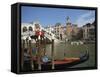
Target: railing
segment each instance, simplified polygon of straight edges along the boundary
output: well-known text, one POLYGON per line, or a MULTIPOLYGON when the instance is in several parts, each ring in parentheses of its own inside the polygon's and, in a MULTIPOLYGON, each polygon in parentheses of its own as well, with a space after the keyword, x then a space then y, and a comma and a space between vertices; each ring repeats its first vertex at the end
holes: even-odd
POLYGON ((52 40, 52 36, 54 36, 55 43, 56 42, 58 42, 60 40, 55 37, 56 35, 53 33, 43 28, 42 29, 44 32, 45 30, 45 37, 46 37, 51 41, 52 40))

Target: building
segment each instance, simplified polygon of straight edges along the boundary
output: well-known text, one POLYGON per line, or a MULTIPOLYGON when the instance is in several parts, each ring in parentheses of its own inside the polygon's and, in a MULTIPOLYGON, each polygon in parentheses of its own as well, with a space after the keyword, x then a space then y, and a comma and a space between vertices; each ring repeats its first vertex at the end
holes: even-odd
POLYGON ((54 27, 54 33, 58 39, 62 40, 64 37, 64 28, 62 24, 60 23, 56 23, 54 27))
POLYGON ((91 25, 91 23, 87 23, 87 24, 83 26, 83 39, 86 40, 93 40, 91 41, 95 40, 95 23, 94 21, 91 25))
POLYGON ((77 24, 72 24, 72 30, 71 34, 73 35, 77 35, 78 31, 79 33, 79 28, 77 24))
POLYGON ((66 38, 70 40, 74 37, 72 36, 76 36, 79 31, 78 25, 77 24, 73 24, 70 22, 70 18, 68 17, 67 16, 66 27, 66 38))
POLYGON ((66 37, 67 39, 71 39, 72 26, 71 21, 70 23, 70 19, 71 18, 67 17, 66 26, 66 37))

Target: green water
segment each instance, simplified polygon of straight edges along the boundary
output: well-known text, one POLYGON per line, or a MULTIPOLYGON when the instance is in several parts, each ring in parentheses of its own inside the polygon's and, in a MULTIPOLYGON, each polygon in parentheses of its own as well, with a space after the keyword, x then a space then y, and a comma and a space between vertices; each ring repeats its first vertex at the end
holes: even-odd
MULTIPOLYGON (((65 55, 65 57, 79 57, 80 55, 81 54, 86 52, 86 49, 88 49, 89 53, 89 59, 83 63, 73 66, 72 68, 79 67, 91 67, 95 66, 95 51, 96 53, 95 48, 95 44, 89 44, 77 45, 73 45, 62 43, 55 43, 54 46, 54 59, 63 59, 64 57, 64 53, 65 55)), ((47 44, 46 47, 46 55, 48 55, 48 57, 52 58, 50 57, 52 57, 51 54, 51 44, 47 44)), ((36 46, 34 44, 33 43, 32 47, 36 46)))
MULTIPOLYGON (((86 49, 88 49, 89 53, 89 59, 85 62, 81 64, 79 64, 73 67, 93 67, 95 64, 95 44, 91 44, 79 45, 73 45, 61 43, 55 43, 54 48, 54 55, 55 57, 53 58, 58 59, 63 59, 64 58, 64 54, 65 52, 65 56, 68 57, 79 57, 80 55, 81 54, 86 52, 86 49)), ((51 45, 47 45, 46 48, 46 53, 50 58, 51 56, 51 45)))

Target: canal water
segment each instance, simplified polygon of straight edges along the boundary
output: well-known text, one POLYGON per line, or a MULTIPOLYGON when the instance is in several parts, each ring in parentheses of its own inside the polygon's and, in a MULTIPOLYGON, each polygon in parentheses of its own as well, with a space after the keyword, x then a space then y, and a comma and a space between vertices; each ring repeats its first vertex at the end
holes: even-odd
MULTIPOLYGON (((73 45, 72 47, 70 44, 60 43, 55 43, 54 46, 54 55, 55 57, 53 58, 58 59, 63 59, 65 54, 66 57, 79 57, 79 54, 83 51, 81 50, 80 50, 79 46, 77 49, 77 46, 73 45)), ((46 47, 46 53, 50 58, 51 56, 51 51, 52 47, 51 49, 51 44, 48 44, 46 47)))
MULTIPOLYGON (((71 68, 76 67, 93 67, 95 64, 95 44, 91 44, 79 45, 71 45, 66 43, 66 44, 62 42, 60 43, 55 43, 54 46, 54 59, 64 59, 64 57, 68 57, 66 58, 73 57, 81 57, 79 56, 85 53, 86 53, 86 49, 88 49, 89 53, 89 59, 85 62, 81 64, 79 64, 75 66, 74 66, 71 68)), ((48 55, 51 59, 52 55, 51 57, 51 51, 52 47, 51 49, 51 44, 47 44, 49 45, 46 45, 46 55, 48 55)))
MULTIPOLYGON (((63 42, 59 42, 61 43, 54 43, 54 59, 57 59, 55 60, 60 59, 58 60, 63 59, 64 59, 64 57, 70 58, 70 57, 74 58, 72 57, 78 58, 76 57, 81 57, 79 56, 83 54, 87 52, 86 51, 88 48, 89 55, 89 59, 86 61, 80 64, 74 66, 71 68, 78 67, 94 67, 95 65, 96 60, 95 62, 96 57, 95 52, 96 54, 95 48, 96 50, 95 44, 90 44, 76 45, 71 45, 70 43, 66 43, 66 44, 63 42)), ((51 48, 52 50, 51 46, 52 48, 51 44, 47 44, 46 47, 46 55, 50 58, 52 58, 51 53, 51 48)), ((33 46, 34 48, 34 43, 33 46)))

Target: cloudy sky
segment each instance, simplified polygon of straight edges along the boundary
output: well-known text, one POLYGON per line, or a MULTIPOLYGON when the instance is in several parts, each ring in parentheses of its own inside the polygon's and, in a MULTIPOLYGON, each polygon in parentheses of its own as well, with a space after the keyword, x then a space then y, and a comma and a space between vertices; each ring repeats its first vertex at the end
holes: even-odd
POLYGON ((95 19, 95 11, 90 11, 88 12, 83 14, 78 17, 75 22, 76 23, 80 26, 82 26, 87 23, 92 23, 95 19))
POLYGON ((64 9, 54 8, 50 8, 36 7, 22 6, 21 9, 21 17, 22 15, 21 19, 22 23, 28 23, 34 21, 39 21, 42 26, 54 25, 58 22, 62 23, 64 26, 66 22, 66 17, 68 16, 70 17, 70 21, 74 24, 78 24, 78 26, 82 26, 87 23, 92 23, 95 19, 95 10, 89 10, 75 9, 64 9))

